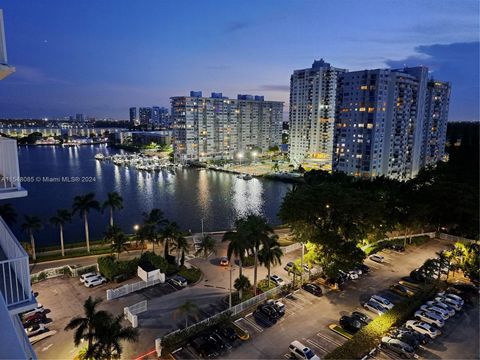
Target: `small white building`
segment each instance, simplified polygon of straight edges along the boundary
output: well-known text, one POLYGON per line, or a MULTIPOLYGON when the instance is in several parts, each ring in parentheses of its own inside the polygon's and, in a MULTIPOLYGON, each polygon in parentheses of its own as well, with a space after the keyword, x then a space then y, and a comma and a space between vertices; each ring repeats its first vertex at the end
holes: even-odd
POLYGON ((148 261, 145 261, 138 264, 137 275, 145 282, 149 281, 158 280, 163 283, 164 281, 165 283, 165 274, 160 272, 160 270, 155 267, 152 263, 148 261))

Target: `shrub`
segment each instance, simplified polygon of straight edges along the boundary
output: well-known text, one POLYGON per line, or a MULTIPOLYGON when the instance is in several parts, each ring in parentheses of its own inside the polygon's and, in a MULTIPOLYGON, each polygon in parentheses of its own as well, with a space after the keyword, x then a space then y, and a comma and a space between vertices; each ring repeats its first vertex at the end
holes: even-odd
POLYGON ((242 262, 242 266, 245 267, 250 267, 254 265, 254 256, 252 255, 245 257, 243 261, 242 262))
POLYGON ((183 266, 183 268, 182 266, 177 274, 185 278, 189 284, 192 283, 196 283, 200 278, 202 274, 201 270, 197 268, 191 267, 193 268, 187 268, 183 266))
POLYGON ((168 263, 166 259, 159 255, 157 255, 152 252, 146 252, 141 255, 140 260, 141 261, 149 261, 149 262, 163 273, 165 273, 166 272, 168 267, 168 263))
POLYGON ((68 266, 66 266, 62 268, 62 270, 63 274, 68 276, 70 277, 72 276, 72 272, 68 266))
POLYGON ((272 282, 268 283, 268 280, 264 279, 261 280, 257 282, 257 288, 261 290, 263 292, 265 292, 276 287, 275 283, 272 282))
POLYGON ((387 333, 392 326, 398 325, 408 320, 417 309, 430 297, 436 292, 436 286, 428 286, 411 298, 407 299, 396 305, 388 312, 376 318, 354 335, 352 339, 348 341, 333 351, 326 355, 325 359, 357 359, 361 358, 380 343, 381 338, 387 333))
POLYGON ((42 281, 46 279, 47 279, 47 274, 44 272, 40 272, 37 277, 38 282, 39 281, 42 281))
POLYGON ((113 255, 101 257, 97 260, 100 273, 104 276, 109 280, 113 280, 115 276, 123 274, 127 277, 131 277, 135 275, 137 271, 138 259, 134 259, 126 261, 117 261, 113 255))

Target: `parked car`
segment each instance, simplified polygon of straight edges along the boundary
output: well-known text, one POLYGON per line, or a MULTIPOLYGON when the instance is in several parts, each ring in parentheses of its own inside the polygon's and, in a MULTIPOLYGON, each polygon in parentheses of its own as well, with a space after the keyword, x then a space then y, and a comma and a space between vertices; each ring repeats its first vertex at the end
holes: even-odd
POLYGON ((419 269, 414 269, 410 274, 410 281, 418 282, 422 282, 425 281, 426 278, 424 273, 423 270, 419 269))
POLYGON ((316 296, 320 296, 322 295, 322 291, 321 287, 315 284, 311 283, 306 283, 302 285, 302 289, 316 296))
MULTIPOLYGON (((415 350, 419 348, 420 344, 419 340, 417 338, 414 334, 413 332, 400 332, 398 333, 393 333, 389 336, 396 339, 397 339, 409 345, 415 350)), ((421 334, 416 334, 419 335, 421 334)))
POLYGON ((45 325, 41 323, 38 323, 24 329, 28 337, 30 337, 38 335, 49 330, 45 325))
POLYGON ((443 296, 451 299, 458 302, 462 306, 464 305, 464 301, 463 298, 455 294, 447 292, 441 292, 436 295, 438 296, 443 296))
POLYGON ((220 354, 224 352, 226 350, 231 349, 231 345, 228 342, 221 338, 219 334, 215 332, 212 332, 206 336, 207 341, 211 343, 216 352, 220 354))
POLYGON ((280 317, 278 313, 273 306, 272 306, 268 304, 261 304, 257 307, 256 311, 260 312, 267 316, 268 319, 272 321, 275 321, 280 317))
MULTIPOLYGON (((270 279, 275 285, 280 286, 285 284, 284 280, 277 275, 272 275, 271 274, 270 279)), ((268 274, 266 278, 268 281, 268 274)))
POLYGON ((458 302, 451 298, 437 295, 434 299, 434 300, 445 304, 451 307, 457 311, 459 311, 462 309, 462 305, 458 302))
POLYGON ((370 260, 375 261, 373 262, 383 263, 384 261, 384 257, 377 254, 373 254, 369 256, 370 260))
POLYGON ((425 311, 421 310, 419 310, 415 312, 414 317, 417 319, 430 324, 434 325, 438 327, 443 327, 445 323, 441 316, 438 315, 432 312, 425 311))
POLYGON ((352 311, 351 317, 355 318, 361 322, 366 325, 367 324, 372 320, 369 316, 363 313, 358 311, 354 311, 353 313, 352 311))
POLYGON ((394 244, 390 246, 389 247, 389 248, 397 252, 405 252, 405 247, 402 245, 398 244, 394 244))
POLYGON ((183 277, 179 275, 175 275, 167 281, 174 286, 181 287, 186 287, 188 283, 187 284, 187 280, 183 277))
POLYGON ((346 316, 342 316, 339 321, 340 326, 345 330, 353 334, 359 331, 364 325, 363 323, 354 317, 346 316))
POLYGON ((83 283, 87 280, 90 279, 95 278, 100 276, 100 274, 96 272, 89 272, 80 276, 80 282, 83 283))
POLYGON ((97 276, 99 277, 89 278, 84 281, 84 285, 89 288, 90 288, 105 284, 107 281, 107 279, 101 276, 97 276))
POLYGON ((370 267, 364 264, 359 265, 358 267, 362 272, 363 273, 369 273, 370 271, 370 267))
POLYGON ((378 295, 372 295, 370 299, 371 300, 380 303, 381 305, 389 310, 393 308, 394 306, 394 304, 392 303, 387 299, 378 295))
POLYGON ((348 272, 348 278, 352 280, 355 280, 359 278, 359 274, 355 271, 353 270, 348 272))
POLYGON ((369 300, 362 306, 366 309, 379 315, 381 315, 387 312, 389 310, 379 303, 371 300, 369 300))
POLYGON ((406 339, 410 337, 413 337, 420 345, 424 345, 427 344, 430 338, 427 335, 416 332, 403 326, 394 330, 392 333, 392 336, 397 337, 401 337, 406 339))
POLYGON ((404 358, 409 358, 409 359, 417 357, 416 356, 414 350, 410 345, 398 339, 386 336, 381 339, 381 346, 390 350, 391 350, 399 355, 404 358))
POLYGON ((191 341, 191 345, 202 358, 215 358, 219 356, 219 355, 216 351, 212 343, 203 337, 201 336, 202 337, 198 337, 191 341))
POLYGON ((293 272, 298 276, 301 276, 302 274, 300 270, 300 269, 293 270, 294 268, 294 264, 293 262, 289 262, 285 265, 284 270, 290 273, 294 273, 293 272))
POLYGON ((23 322, 24 328, 28 328, 34 325, 39 323, 43 323, 46 321, 46 317, 45 313, 36 313, 32 315, 23 319, 23 322))
POLYGON ((229 326, 218 329, 217 331, 220 336, 225 339, 231 343, 232 343, 239 339, 239 337, 237 333, 232 327, 229 326))
POLYGON ((442 318, 443 320, 447 320, 450 316, 449 312, 446 310, 436 306, 430 306, 425 304, 421 306, 420 309, 427 312, 431 312, 436 314, 442 318))
POLYGON ((412 297, 415 293, 410 289, 400 284, 395 284, 390 286, 390 290, 402 296, 412 297))
POLYGON ((220 261, 220 265, 223 266, 227 266, 229 265, 229 261, 227 257, 221 257, 220 261))
POLYGON ((298 341, 296 340, 289 345, 289 350, 291 355, 297 359, 310 360, 320 360, 320 358, 308 347, 307 347, 298 341))
POLYGON ((285 313, 285 304, 283 303, 279 300, 270 299, 266 301, 266 304, 272 306, 279 315, 279 316, 283 316, 285 313))
POLYGON ((45 311, 45 310, 42 304, 38 303, 36 307, 32 310, 29 311, 22 314, 23 319, 24 318, 28 317, 37 313, 44 313, 45 311))
POLYGON ((441 331, 434 326, 424 322, 416 320, 408 320, 405 325, 407 329, 410 329, 417 332, 421 334, 425 334, 426 335, 432 339, 434 339, 440 335, 441 335, 441 331))
POLYGON ((442 309, 448 312, 448 313, 450 317, 455 315, 455 309, 452 307, 439 301, 427 301, 426 305, 427 304, 429 306, 434 306, 442 309))

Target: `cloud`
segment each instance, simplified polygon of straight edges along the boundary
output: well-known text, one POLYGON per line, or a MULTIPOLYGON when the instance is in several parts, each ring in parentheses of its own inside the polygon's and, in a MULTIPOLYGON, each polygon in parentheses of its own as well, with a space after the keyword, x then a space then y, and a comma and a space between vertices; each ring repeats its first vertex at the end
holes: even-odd
POLYGON ((480 43, 478 42, 468 42, 445 44, 423 45, 415 47, 415 54, 399 60, 386 60, 386 65, 393 68, 400 68, 405 66, 414 66, 423 65, 429 67, 432 77, 439 80, 451 82, 452 89, 449 120, 454 121, 479 121, 479 100, 480 94, 478 80, 480 75, 478 66, 480 59, 479 55, 480 47, 480 43))
POLYGON ((261 91, 268 91, 285 92, 289 92, 290 90, 290 86, 288 85, 269 84, 268 84, 266 84, 258 87, 258 90, 261 91))
POLYGON ((14 82, 18 83, 33 84, 69 84, 69 82, 64 80, 49 76, 41 70, 37 68, 32 67, 23 65, 16 65, 16 72, 12 75, 10 79, 14 82))

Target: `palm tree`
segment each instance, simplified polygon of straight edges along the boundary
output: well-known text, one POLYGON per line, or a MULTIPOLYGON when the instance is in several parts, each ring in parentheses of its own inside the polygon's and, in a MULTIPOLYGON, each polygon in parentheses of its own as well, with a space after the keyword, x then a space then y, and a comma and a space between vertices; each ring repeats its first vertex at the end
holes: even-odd
POLYGON ((160 233, 160 238, 164 246, 164 257, 166 260, 169 254, 169 244, 170 242, 174 242, 177 237, 181 235, 178 225, 176 222, 167 222, 166 226, 164 227, 160 233))
MULTIPOLYGON (((245 239, 237 232, 233 231, 229 231, 224 234, 222 241, 229 241, 227 252, 227 256, 230 262, 231 262, 232 255, 236 257, 239 261, 239 278, 242 277, 243 267, 243 263, 245 256, 247 245, 245 239)), ((239 289, 239 294, 240 300, 242 299, 243 289, 239 289)))
POLYGON ((293 279, 292 284, 294 288, 296 283, 296 278, 299 273, 301 275, 303 270, 301 266, 295 261, 291 267, 289 268, 288 272, 289 276, 291 272, 293 275, 293 279))
POLYGON ((180 263, 180 266, 183 266, 185 261, 185 254, 189 254, 189 245, 188 241, 183 235, 179 233, 177 237, 174 240, 173 246, 177 253, 177 264, 180 263), (181 252, 181 257, 180 255, 181 252))
POLYGON ((215 240, 212 236, 208 235, 204 235, 201 239, 201 240, 198 244, 198 249, 195 254, 197 256, 201 254, 206 260, 211 253, 216 253, 216 247, 217 245, 215 240))
POLYGON ((65 328, 64 330, 67 331, 76 329, 74 336, 74 342, 75 346, 79 345, 82 339, 87 341, 87 350, 85 356, 86 359, 94 357, 94 351, 93 342, 97 336, 97 332, 109 317, 108 311, 97 311, 97 307, 103 300, 99 298, 94 299, 90 296, 85 302, 83 306, 84 310, 84 316, 79 316, 72 318, 65 328))
POLYGON ((277 264, 281 265, 281 259, 284 254, 278 242, 278 235, 271 235, 268 239, 263 245, 258 254, 259 260, 261 264, 266 266, 268 271, 268 286, 270 283, 271 265, 277 265, 277 264))
POLYGON ((110 314, 108 314, 107 318, 99 324, 96 333, 97 342, 93 346, 93 358, 98 359, 120 359, 123 349, 120 342, 123 341, 133 342, 137 341, 139 337, 139 330, 130 326, 124 327, 122 325, 123 316, 121 315, 114 317, 110 314))
POLYGON ((103 203, 102 207, 102 211, 106 209, 107 208, 109 208, 110 226, 113 226, 114 224, 113 218, 113 214, 115 210, 119 210, 123 208, 123 199, 119 194, 118 192, 109 192, 107 195, 107 200, 103 203))
POLYGON ((21 225, 22 230, 29 236, 32 250, 32 258, 35 262, 36 259, 35 242, 34 236, 34 233, 37 232, 43 228, 42 222, 41 221, 39 217, 33 216, 24 215, 25 222, 21 225))
POLYGON ((17 217, 17 215, 13 207, 10 203, 5 203, 7 204, 0 205, 0 215, 7 224, 12 225, 16 223, 17 217))
POLYGON ((176 319, 177 314, 183 315, 185 318, 185 327, 188 327, 188 320, 189 316, 193 316, 194 318, 198 320, 198 316, 199 310, 197 305, 190 300, 187 300, 174 311, 173 316, 174 319, 176 319))
POLYGON ((54 226, 59 227, 60 235, 61 251, 62 257, 65 256, 64 245, 64 236, 63 229, 64 225, 68 222, 71 222, 72 218, 72 214, 66 209, 58 209, 56 215, 50 218, 50 223, 54 226))
POLYGON ((87 248, 87 252, 90 252, 89 229, 88 222, 88 214, 91 209, 99 211, 100 209, 100 204, 95 198, 95 193, 89 193, 83 196, 76 196, 74 199, 73 209, 73 213, 78 212, 84 220, 85 236, 87 248))
POLYGON ((246 276, 240 275, 239 276, 234 282, 234 287, 239 293, 240 302, 242 299, 242 292, 248 290, 251 286, 251 284, 249 280, 246 276))
POLYGON ((254 275, 253 290, 256 295, 258 263, 258 253, 261 246, 268 241, 269 237, 274 234, 273 229, 267 222, 265 218, 261 216, 251 214, 239 219, 236 222, 236 229, 240 236, 246 239, 249 248, 253 251, 254 257, 254 275))
POLYGON ((117 260, 119 259, 120 253, 124 251, 128 251, 127 242, 128 240, 123 231, 119 227, 115 226, 110 226, 104 236, 104 240, 111 243, 111 251, 117 253, 117 260))
POLYGON ((145 239, 152 242, 152 250, 155 254, 155 249, 154 247, 155 243, 158 243, 158 233, 161 226, 166 223, 167 220, 164 217, 163 212, 159 209, 152 209, 149 213, 143 212, 143 220, 144 224, 140 229, 138 233, 140 239, 144 240, 145 239))

